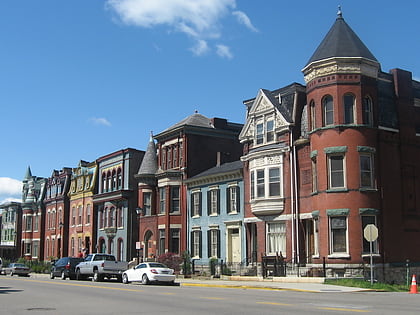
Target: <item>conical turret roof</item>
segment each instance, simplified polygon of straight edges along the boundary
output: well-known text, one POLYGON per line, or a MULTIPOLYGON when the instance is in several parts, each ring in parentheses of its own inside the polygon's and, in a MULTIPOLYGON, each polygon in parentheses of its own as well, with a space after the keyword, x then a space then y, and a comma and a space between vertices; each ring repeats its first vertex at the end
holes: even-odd
POLYGON ((29 165, 28 167, 25 174, 24 179, 30 179, 32 176, 31 170, 29 165))
POLYGON ((335 23, 333 25, 308 62, 307 66, 313 62, 334 57, 362 57, 373 61, 378 62, 375 57, 345 21, 342 15, 341 9, 339 9, 335 23))
POLYGON ((152 175, 156 174, 157 168, 157 157, 155 144, 153 138, 151 134, 149 143, 146 151, 139 169, 137 176, 152 175))

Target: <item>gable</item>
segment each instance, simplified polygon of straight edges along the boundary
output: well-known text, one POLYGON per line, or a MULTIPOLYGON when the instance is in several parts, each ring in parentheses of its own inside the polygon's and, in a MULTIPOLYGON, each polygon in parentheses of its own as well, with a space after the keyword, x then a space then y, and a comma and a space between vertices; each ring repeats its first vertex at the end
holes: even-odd
POLYGON ((290 124, 287 120, 278 109, 281 105, 277 98, 273 96, 271 92, 266 90, 260 89, 257 96, 254 100, 248 112, 246 121, 239 136, 240 142, 250 141, 254 138, 255 132, 255 128, 256 124, 259 120, 263 120, 267 117, 273 117, 275 124, 275 131, 280 133, 280 131, 288 128, 290 124))

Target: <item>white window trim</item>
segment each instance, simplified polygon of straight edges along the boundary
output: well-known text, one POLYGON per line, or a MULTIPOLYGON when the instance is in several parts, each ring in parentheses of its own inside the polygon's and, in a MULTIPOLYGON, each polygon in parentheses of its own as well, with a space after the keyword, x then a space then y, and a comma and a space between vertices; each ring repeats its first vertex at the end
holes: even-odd
POLYGON ((349 223, 348 216, 346 215, 335 215, 333 216, 328 216, 329 238, 329 253, 328 258, 348 258, 350 257, 349 250, 349 229, 348 225, 349 223), (346 252, 333 252, 333 240, 331 223, 331 219, 336 217, 345 217, 346 219, 346 252))
POLYGON ((347 189, 347 185, 346 166, 346 154, 342 153, 332 153, 327 155, 328 171, 328 190, 338 190, 347 189), (334 156, 342 156, 343 158, 343 186, 337 187, 332 187, 332 180, 331 173, 332 175, 331 164, 331 157, 334 156))

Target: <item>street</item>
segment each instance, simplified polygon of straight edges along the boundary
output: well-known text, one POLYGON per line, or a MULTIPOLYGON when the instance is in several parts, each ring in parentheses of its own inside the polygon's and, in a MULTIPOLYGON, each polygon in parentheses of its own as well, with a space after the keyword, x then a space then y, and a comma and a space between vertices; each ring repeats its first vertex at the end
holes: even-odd
POLYGON ((364 292, 342 293, 333 292, 315 293, 275 290, 205 287, 149 285, 134 284, 126 285, 115 282, 106 282, 96 283, 89 281, 75 281, 34 277, 30 278, 20 277, 0 276, 0 288, 1 314, 154 314, 297 314, 345 314, 358 313, 381 314, 418 314, 420 306, 420 295, 403 293, 364 292))

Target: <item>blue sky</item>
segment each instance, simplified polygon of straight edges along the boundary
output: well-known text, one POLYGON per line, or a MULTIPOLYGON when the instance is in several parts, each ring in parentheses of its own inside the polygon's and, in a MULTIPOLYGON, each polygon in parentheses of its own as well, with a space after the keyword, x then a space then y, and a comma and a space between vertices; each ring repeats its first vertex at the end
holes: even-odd
POLYGON ((197 111, 208 117, 221 117, 233 122, 244 123, 245 109, 242 101, 256 96, 259 88, 274 89, 296 82, 304 83, 302 69, 335 20, 338 5, 342 5, 343 17, 368 47, 381 64, 383 72, 398 67, 412 72, 415 79, 420 80, 419 2, 406 0, 381 2, 352 0, 332 1, 288 1, 286 7, 283 1, 273 0, 88 0, 59 1, 55 0, 1 0, 0 5, 0 113, 1 117, 0 200, 20 199, 21 183, 28 165, 36 176, 49 177, 54 169, 65 167, 76 167, 80 159, 92 161, 103 155, 128 147, 146 150, 150 132, 158 133, 197 111))

